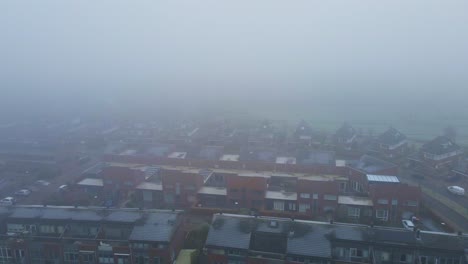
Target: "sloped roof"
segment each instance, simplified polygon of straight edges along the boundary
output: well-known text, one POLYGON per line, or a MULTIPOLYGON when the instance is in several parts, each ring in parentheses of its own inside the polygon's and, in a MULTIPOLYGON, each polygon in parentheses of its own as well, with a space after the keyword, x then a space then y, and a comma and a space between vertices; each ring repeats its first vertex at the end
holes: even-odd
POLYGON ((396 129, 392 127, 391 127, 383 133, 378 137, 378 140, 380 144, 391 145, 395 145, 405 140, 406 140, 406 136, 396 129))
POLYGON ((242 232, 240 228, 240 224, 241 218, 235 217, 231 217, 217 214, 213 216, 212 226, 211 224, 205 245, 210 246, 216 246, 233 248, 240 249, 248 249, 250 244, 251 233, 242 232))
POLYGON ((461 150, 460 146, 457 145, 457 144, 447 137, 443 136, 439 136, 432 140, 432 141, 428 142, 422 146, 422 151, 425 152, 437 155, 439 155, 459 150, 461 150))
POLYGON ((129 240, 142 241, 152 241, 169 242, 175 229, 173 228, 176 224, 178 213, 176 212, 165 212, 163 213, 148 213, 143 224, 134 226, 132 231, 129 237, 129 240))
POLYGON ((345 123, 336 131, 335 136, 339 138, 348 139, 349 139, 356 135, 356 133, 355 129, 351 126, 349 124, 345 123))
POLYGON ((349 243, 359 242, 364 243, 370 243, 381 246, 397 245, 402 246, 417 246, 421 248, 455 250, 462 252, 468 244, 468 235, 459 236, 452 234, 421 231, 421 239, 417 239, 414 232, 400 228, 394 228, 337 223, 332 224, 325 222, 294 220, 285 218, 257 217, 241 215, 222 215, 218 214, 213 217, 212 227, 210 228, 206 245, 208 247, 236 248, 241 249, 252 249, 251 235, 255 236, 258 232, 265 233, 271 233, 273 239, 274 234, 287 237, 286 254, 291 255, 327 258, 331 258, 332 242, 336 240, 345 241, 349 243), (267 226, 270 221, 276 221, 275 227, 267 226), (242 224, 247 226, 242 228, 242 224))
POLYGON ((376 173, 380 171, 396 167, 396 165, 392 163, 382 160, 368 155, 364 155, 357 161, 353 162, 349 164, 350 167, 364 172, 368 174, 376 173))

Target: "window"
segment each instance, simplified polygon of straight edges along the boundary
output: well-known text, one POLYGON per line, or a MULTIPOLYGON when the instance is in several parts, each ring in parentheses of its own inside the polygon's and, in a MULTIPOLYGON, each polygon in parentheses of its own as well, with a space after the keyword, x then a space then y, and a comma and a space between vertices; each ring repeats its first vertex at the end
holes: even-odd
POLYGON ((12 253, 11 249, 2 247, 1 249, 0 247, 0 261, 3 263, 10 263, 10 261, 8 261, 12 259, 12 253))
POLYGON ((350 248, 350 255, 351 257, 355 257, 359 258, 368 257, 368 252, 369 251, 355 248, 350 248))
POLYGON ((318 200, 313 200, 313 211, 315 214, 318 210, 318 200))
POLYGON ((280 211, 284 211, 284 202, 282 201, 274 201, 273 204, 274 210, 280 211))
POLYGON ((186 190, 190 190, 191 191, 195 190, 195 186, 191 185, 188 185, 183 188, 186 190))
POLYGON ((133 183, 130 181, 126 181, 125 180, 124 185, 129 186, 133 186, 133 183))
POLYGON ((153 262, 154 264, 158 264, 162 263, 162 259, 159 257, 154 257, 153 262))
POLYGON ((361 184, 360 184, 357 182, 353 181, 352 183, 351 181, 351 185, 352 189, 358 192, 362 192, 362 188, 361 184))
POLYGON ((309 199, 310 198, 310 194, 308 193, 300 193, 300 198, 309 199))
POLYGON ((95 263, 95 259, 94 255, 95 256, 94 252, 82 252, 81 254, 82 264, 90 264, 95 263))
POLYGON ((291 211, 295 211, 296 209, 296 204, 294 203, 289 203, 288 205, 288 209, 291 211))
POLYGON ((40 232, 43 233, 55 233, 55 227, 51 225, 41 225, 40 228, 40 232))
POLYGON ((388 219, 388 210, 384 210, 380 209, 378 210, 376 210, 376 218, 377 218, 383 221, 387 221, 388 219))
POLYGON ((99 264, 114 264, 114 260, 113 257, 109 257, 109 256, 107 257, 99 257, 99 264))
POLYGON ((378 204, 383 204, 384 205, 388 204, 388 200, 386 199, 378 199, 378 204))
POLYGON ((328 194, 324 195, 324 200, 333 201, 337 200, 337 196, 335 195, 326 195, 328 194))
POLYGON ((354 218, 359 218, 360 216, 360 208, 350 207, 348 207, 348 216, 354 218))
POLYGON ((136 264, 148 264, 149 262, 149 257, 147 256, 137 256, 136 259, 136 264))
POLYGON ((346 190, 346 182, 342 182, 339 184, 340 192, 345 192, 346 190))
POLYGON ((386 252, 382 252, 381 255, 381 261, 386 261, 384 262, 389 261, 390 261, 390 253, 386 252))
POLYGON ((313 194, 313 199, 318 199, 318 194, 313 194))
POLYGON ((145 243, 132 243, 132 247, 135 249, 147 249, 149 248, 149 244, 145 243))
POLYGON ((299 206, 299 212, 302 212, 303 213, 310 209, 310 205, 308 204, 300 203, 299 206))
POLYGON ((227 251, 228 255, 241 256, 242 254, 240 250, 230 249, 228 250, 227 251))
POLYGON ((392 199, 392 205, 398 205, 398 200, 396 199, 392 199))
POLYGON ((73 264, 78 264, 79 262, 79 254, 75 252, 65 252, 64 255, 64 259, 66 263, 73 264))
POLYGON ((410 200, 408 201, 407 202, 407 206, 413 206, 414 207, 418 205, 418 203, 419 202, 410 200))
POLYGON ((400 262, 408 263, 412 262, 412 255, 408 254, 401 254, 400 257, 400 262))

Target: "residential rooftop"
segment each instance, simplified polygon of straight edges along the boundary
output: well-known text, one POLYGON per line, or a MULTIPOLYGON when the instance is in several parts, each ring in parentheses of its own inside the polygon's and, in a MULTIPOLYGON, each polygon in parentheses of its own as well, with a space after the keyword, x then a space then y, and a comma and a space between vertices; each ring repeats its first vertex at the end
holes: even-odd
POLYGON ((468 236, 455 234, 420 231, 420 237, 415 236, 415 232, 400 228, 392 228, 376 226, 371 227, 363 225, 309 221, 293 219, 227 214, 214 214, 206 242, 206 247, 223 248, 231 248, 245 250, 251 250, 255 247, 254 238, 259 234, 281 234, 286 244, 284 251, 274 252, 278 254, 297 255, 314 257, 331 258, 332 248, 331 244, 335 241, 345 241, 363 243, 384 246, 400 246, 417 248, 455 250, 461 252, 468 247, 468 236))
POLYGON ((59 224, 61 220, 64 224, 81 223, 94 224, 98 226, 109 224, 121 224, 130 225, 131 233, 129 237, 123 237, 122 240, 143 241, 169 242, 174 232, 180 211, 158 210, 120 209, 111 209, 99 207, 84 207, 28 205, 29 206, 22 206, 0 207, 0 215, 2 215, 7 223, 19 223, 48 224, 54 223, 59 224))

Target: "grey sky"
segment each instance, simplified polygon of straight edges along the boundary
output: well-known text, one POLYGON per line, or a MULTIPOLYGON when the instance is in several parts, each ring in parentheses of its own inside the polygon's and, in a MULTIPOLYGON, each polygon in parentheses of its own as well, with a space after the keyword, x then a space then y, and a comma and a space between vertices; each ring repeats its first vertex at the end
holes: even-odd
POLYGON ((137 108, 141 105, 182 103, 196 107, 200 104, 249 107, 249 104, 261 105, 264 110, 277 108, 279 102, 305 109, 311 104, 341 107, 350 100, 357 105, 378 101, 388 107, 395 106, 409 109, 416 105, 436 103, 445 109, 451 103, 465 103, 468 93, 468 1, 400 0, 386 1, 364 0, 297 0, 293 1, 261 0, 221 1, 217 0, 125 1, 106 0, 100 1, 36 1, 6 0, 0 2, 0 85, 2 92, 2 109, 25 112, 52 109, 56 111, 66 106, 72 109, 137 108))

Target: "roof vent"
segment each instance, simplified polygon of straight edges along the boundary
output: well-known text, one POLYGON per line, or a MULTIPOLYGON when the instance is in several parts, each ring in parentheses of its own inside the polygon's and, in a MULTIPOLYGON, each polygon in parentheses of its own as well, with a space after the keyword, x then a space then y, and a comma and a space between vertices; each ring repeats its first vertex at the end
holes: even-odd
POLYGON ((278 222, 275 220, 271 220, 269 223, 269 227, 273 228, 277 228, 278 226, 278 222))

